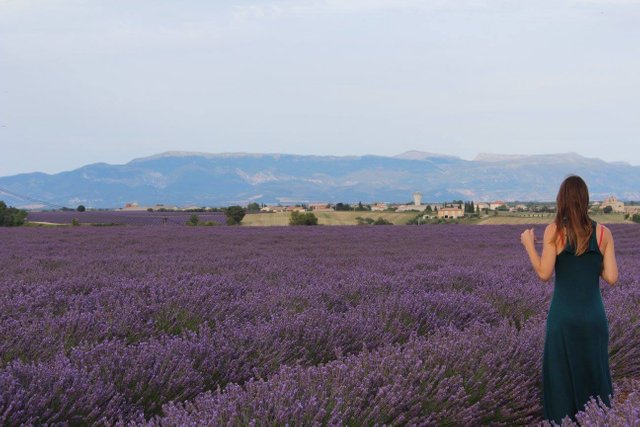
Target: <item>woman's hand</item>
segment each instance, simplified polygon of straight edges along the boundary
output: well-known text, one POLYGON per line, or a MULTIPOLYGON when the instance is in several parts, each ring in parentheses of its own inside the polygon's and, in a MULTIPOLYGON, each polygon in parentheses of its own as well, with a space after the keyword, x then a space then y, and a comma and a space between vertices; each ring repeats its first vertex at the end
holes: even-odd
POLYGON ((534 228, 530 228, 522 232, 521 237, 521 242, 525 248, 530 247, 535 247, 535 239, 534 228))

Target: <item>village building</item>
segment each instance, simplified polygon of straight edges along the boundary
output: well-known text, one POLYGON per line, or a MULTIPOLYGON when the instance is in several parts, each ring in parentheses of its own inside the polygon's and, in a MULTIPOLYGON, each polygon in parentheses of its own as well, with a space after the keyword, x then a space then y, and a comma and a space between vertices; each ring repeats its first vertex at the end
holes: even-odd
POLYGON ((329 203, 311 203, 307 206, 313 211, 332 211, 334 210, 330 205, 329 203))
POLYGON ((263 207, 259 210, 262 212, 283 212, 285 211, 285 207, 284 206, 274 205, 268 205, 263 207))
POLYGON ((630 215, 636 214, 640 214, 640 205, 634 205, 632 206, 626 206, 624 207, 625 213, 629 214, 630 215))
POLYGON ((405 204, 401 205, 397 205, 396 212, 417 211, 422 211, 427 208, 426 207, 425 205, 405 204))
POLYGON ((387 203, 375 203, 371 205, 371 211, 383 211, 388 209, 388 207, 387 203))
POLYGON ((464 210, 458 207, 444 207, 438 210, 438 218, 451 219, 459 218, 464 216, 464 210))
POLYGON ((286 212, 291 212, 295 211, 298 212, 304 212, 306 209, 304 207, 298 206, 286 206, 285 209, 286 212))
POLYGON ((625 212, 625 210, 624 203, 620 201, 614 196, 609 196, 611 197, 608 197, 601 203, 600 208, 603 209, 606 207, 610 206, 612 208, 613 212, 617 212, 621 213, 625 212))
POLYGON ((428 207, 430 207, 432 212, 433 211, 438 210, 444 207, 444 205, 442 204, 436 203, 432 203, 434 204, 429 204, 425 205, 425 209, 428 207))
POLYGON ((474 202, 474 207, 479 209, 480 210, 488 210, 490 209, 490 205, 488 203, 484 202, 474 202))
POLYGON ((495 202, 490 202, 489 207, 490 210, 495 210, 500 207, 507 204, 503 201, 493 201, 495 202))
POLYGON ((421 204, 422 198, 422 193, 418 192, 415 192, 412 194, 414 203, 412 204, 406 204, 398 205, 395 212, 416 211, 422 211, 426 209, 426 205, 421 204))

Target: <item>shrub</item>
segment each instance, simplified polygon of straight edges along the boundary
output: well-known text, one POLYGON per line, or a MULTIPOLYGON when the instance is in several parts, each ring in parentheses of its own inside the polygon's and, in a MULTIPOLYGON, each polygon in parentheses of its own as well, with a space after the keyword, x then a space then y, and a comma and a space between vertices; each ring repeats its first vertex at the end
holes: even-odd
POLYGON ((23 225, 27 216, 26 211, 18 209, 13 207, 9 207, 2 201, 0 201, 0 226, 19 226, 23 225))
POLYGON ((190 226, 197 226, 199 223, 199 218, 197 214, 192 214, 186 224, 190 226))
POLYGON ((79 212, 85 212, 86 210, 85 206, 83 205, 77 205, 79 206, 75 209, 79 212))
POLYGON ((638 223, 640 223, 640 214, 636 214, 638 213, 634 214, 633 214, 632 218, 631 218, 633 222, 638 223))
POLYGON ((613 209, 611 206, 605 206, 603 209, 603 213, 608 214, 612 213, 613 209))
POLYGON ((79 226, 80 224, 79 220, 77 218, 73 218, 71 222, 71 225, 74 226, 79 226))
POLYGON ((227 218, 227 225, 235 225, 240 224, 246 213, 245 209, 238 205, 234 205, 226 208, 224 212, 227 218))
POLYGON ((387 220, 382 217, 378 217, 373 224, 376 225, 392 225, 392 222, 391 222, 387 220))
POLYGON ((317 225, 318 219, 313 212, 300 212, 294 211, 290 213, 289 225, 317 225))
POLYGON ((374 219, 370 217, 361 217, 359 216, 355 218, 357 222, 358 225, 363 225, 370 224, 374 223, 374 219))

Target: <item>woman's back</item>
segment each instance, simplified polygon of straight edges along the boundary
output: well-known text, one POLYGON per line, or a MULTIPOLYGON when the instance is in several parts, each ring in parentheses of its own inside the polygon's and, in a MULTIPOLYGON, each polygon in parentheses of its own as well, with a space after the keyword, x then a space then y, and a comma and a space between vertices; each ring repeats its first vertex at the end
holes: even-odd
MULTIPOLYGON (((543 366, 543 386, 545 418, 560 421, 566 414, 573 418, 577 411, 582 410, 589 397, 599 395, 605 403, 610 404, 609 396, 613 392, 608 362, 608 324, 599 286, 599 278, 602 270, 603 256, 599 248, 596 230, 596 223, 592 221, 592 234, 586 251, 577 257, 574 249, 567 243, 564 249, 556 258, 554 291, 547 319, 543 366)), ((603 231, 599 234, 601 241, 603 231)))
POLYGON ((601 301, 599 280, 602 269, 603 257, 599 247, 601 243, 604 230, 601 226, 598 238, 596 222, 592 220, 592 231, 587 250, 579 256, 575 256, 575 250, 567 240, 563 250, 556 258, 555 271, 554 298, 560 298, 571 307, 579 308, 583 304, 597 300, 601 301))
POLYGON ((541 280, 548 282, 555 272, 554 292, 547 317, 543 362, 543 404, 545 418, 559 423, 567 415, 575 421, 575 414, 584 408, 590 397, 600 397, 605 404, 610 405, 610 397, 613 392, 609 368, 608 349, 608 323, 599 288, 599 276, 612 286, 618 281, 618 274, 613 237, 606 227, 597 225, 589 216, 589 193, 586 183, 579 176, 570 175, 561 183, 556 200, 556 218, 545 229, 541 256, 535 246, 535 237, 533 227, 523 231, 520 238, 533 268, 541 280))

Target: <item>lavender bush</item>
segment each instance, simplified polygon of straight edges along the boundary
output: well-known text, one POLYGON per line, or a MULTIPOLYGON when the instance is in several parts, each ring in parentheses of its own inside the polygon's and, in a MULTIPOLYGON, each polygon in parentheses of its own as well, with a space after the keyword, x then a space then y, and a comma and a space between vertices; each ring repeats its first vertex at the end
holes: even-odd
MULTIPOLYGON (((520 226, 434 226, 328 227, 119 227, 29 228, 0 230, 0 424, 286 425, 355 425, 542 425, 541 367, 545 320, 554 285, 537 280, 519 243, 520 226)), ((582 425, 638 425, 640 386, 640 276, 637 263, 640 226, 612 225, 621 277, 615 288, 603 283, 602 292, 610 328, 610 360, 616 393, 610 409, 593 400, 577 416, 582 425)))

